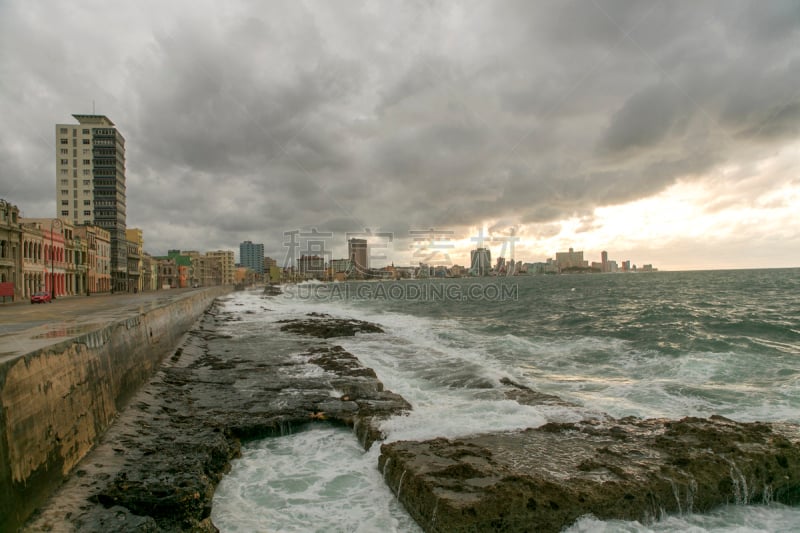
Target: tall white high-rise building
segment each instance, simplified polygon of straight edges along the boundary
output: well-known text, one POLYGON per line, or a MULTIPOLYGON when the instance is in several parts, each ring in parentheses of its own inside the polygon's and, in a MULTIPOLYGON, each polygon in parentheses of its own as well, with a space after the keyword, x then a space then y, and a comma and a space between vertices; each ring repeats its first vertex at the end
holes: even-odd
POLYGON ((56 180, 57 216, 74 224, 92 224, 109 231, 111 248, 111 290, 127 291, 126 195, 125 140, 112 121, 103 115, 73 115, 79 124, 57 124, 55 128, 56 140, 56 180))

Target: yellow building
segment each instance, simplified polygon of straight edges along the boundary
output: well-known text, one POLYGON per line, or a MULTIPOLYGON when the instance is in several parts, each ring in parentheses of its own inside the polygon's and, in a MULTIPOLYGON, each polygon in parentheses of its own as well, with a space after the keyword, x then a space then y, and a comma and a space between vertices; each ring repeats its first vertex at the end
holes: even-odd
POLYGON ((143 269, 143 265, 142 258, 144 246, 143 231, 138 228, 127 228, 125 232, 127 244, 127 268, 128 292, 139 292, 143 290, 144 282, 142 275, 143 269))
POLYGON ((233 285, 235 282, 235 270, 236 272, 234 251, 228 250, 207 251, 206 255, 210 258, 214 259, 218 263, 220 271, 220 283, 223 285, 233 285))

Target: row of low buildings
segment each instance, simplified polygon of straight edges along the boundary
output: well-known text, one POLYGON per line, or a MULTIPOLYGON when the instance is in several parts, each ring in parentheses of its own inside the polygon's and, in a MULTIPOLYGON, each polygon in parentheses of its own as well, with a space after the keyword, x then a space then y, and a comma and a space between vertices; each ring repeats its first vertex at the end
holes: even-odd
POLYGON ((30 298, 33 293, 41 291, 51 292, 55 297, 119 291, 136 292, 162 289, 235 284, 234 251, 222 250, 204 253, 171 251, 166 257, 154 257, 144 251, 144 234, 139 228, 127 228, 124 241, 125 263, 113 282, 112 276, 112 239, 109 231, 91 223, 74 223, 66 218, 33 218, 21 217, 19 207, 0 198, 0 295, 4 301, 30 298))
POLYGON ((29 298, 34 292, 47 291, 59 296, 97 292, 107 292, 111 290, 110 236, 108 230, 89 224, 73 224, 63 219, 35 218, 20 217, 19 207, 0 198, 0 294, 5 298, 29 298))

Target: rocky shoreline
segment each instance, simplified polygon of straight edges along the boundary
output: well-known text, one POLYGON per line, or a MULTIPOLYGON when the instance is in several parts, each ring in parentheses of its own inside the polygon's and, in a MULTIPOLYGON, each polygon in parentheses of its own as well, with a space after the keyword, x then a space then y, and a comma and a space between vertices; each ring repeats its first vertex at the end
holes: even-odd
MULTIPOLYGON (((381 438, 380 421, 412 409, 399 395, 386 391, 374 372, 329 339, 361 333, 380 333, 379 325, 312 313, 300 319, 280 320, 276 328, 298 335, 290 348, 267 354, 252 350, 221 332, 225 324, 242 318, 213 304, 180 348, 162 366, 148 385, 140 392, 58 494, 28 524, 24 531, 152 532, 171 531, 217 532, 210 518, 213 491, 239 453, 242 440, 276 436, 322 423, 349 426, 366 449, 381 438)), ((701 512, 725 503, 800 502, 800 429, 788 424, 739 423, 722 418, 670 420, 615 419, 601 416, 576 423, 551 423, 534 429, 419 442, 400 441, 382 445, 379 465, 389 487, 424 531, 559 531, 587 513, 602 519, 656 520, 664 513, 701 512)), ((509 399, 527 405, 571 406, 568 402, 504 378, 494 385, 509 399)))
MULTIPOLYGON (((209 518, 215 487, 230 468, 230 461, 239 455, 242 440, 282 435, 313 424, 339 424, 353 428, 359 440, 367 450, 380 437, 379 424, 386 417, 401 414, 411 408, 403 398, 385 389, 372 370, 361 365, 355 357, 340 347, 319 341, 305 342, 305 349, 284 354, 228 353, 221 346, 231 339, 219 334, 219 325, 238 319, 234 314, 223 312, 216 304, 208 310, 183 344, 140 392, 94 450, 52 500, 31 519, 23 531, 140 532, 185 531, 208 532, 218 531, 209 518)), ((370 324, 353 325, 352 321, 313 316, 293 324, 295 334, 329 338, 332 330, 372 329, 370 324)))
POLYGON ((597 420, 562 424, 551 423, 535 429, 477 436, 455 440, 437 439, 424 442, 396 442, 383 445, 379 462, 387 483, 417 522, 428 532, 507 531, 557 532, 588 513, 600 519, 636 520, 648 524, 667 514, 706 511, 723 504, 752 504, 776 502, 792 505, 800 504, 800 434, 796 426, 754 423, 738 423, 718 416, 707 419, 689 418, 676 421, 652 419, 597 420))

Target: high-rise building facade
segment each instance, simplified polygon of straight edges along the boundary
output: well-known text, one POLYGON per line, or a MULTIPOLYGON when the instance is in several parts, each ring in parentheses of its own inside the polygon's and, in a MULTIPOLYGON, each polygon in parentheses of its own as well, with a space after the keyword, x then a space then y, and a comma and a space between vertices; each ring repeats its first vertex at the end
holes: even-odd
POLYGON ((360 274, 362 275, 366 274, 369 268, 368 253, 368 244, 366 239, 351 238, 348 242, 348 256, 351 262, 351 265, 356 275, 360 274))
POLYGON ((255 244, 250 241, 245 241, 240 244, 240 265, 250 269, 258 274, 264 274, 264 244, 255 244))
POLYGON ((470 271, 473 276, 488 276, 491 270, 491 252, 486 248, 478 248, 474 250, 471 250, 470 257, 470 271))
POLYGON ((125 140, 112 121, 103 115, 72 115, 80 124, 56 124, 56 182, 57 216, 76 225, 93 224, 109 232, 111 244, 111 285, 113 290, 124 291, 128 289, 127 270, 128 264, 126 234, 126 189, 125 140))

